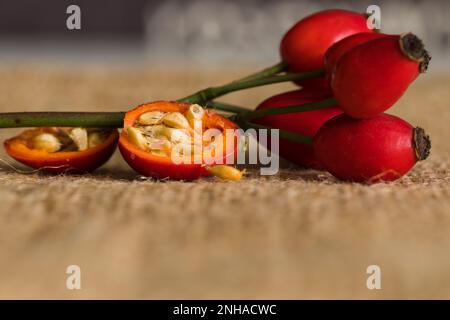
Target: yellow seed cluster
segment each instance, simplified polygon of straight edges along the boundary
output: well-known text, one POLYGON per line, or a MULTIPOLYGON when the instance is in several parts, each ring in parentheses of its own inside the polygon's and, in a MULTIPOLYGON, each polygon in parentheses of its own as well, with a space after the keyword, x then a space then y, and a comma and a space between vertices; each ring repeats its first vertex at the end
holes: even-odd
POLYGON ((97 146, 104 142, 107 136, 108 130, 79 128, 67 129, 61 129, 55 128, 54 132, 47 132, 38 134, 32 139, 31 144, 32 148, 38 150, 45 151, 49 153, 52 153, 60 151, 83 151, 97 146))
POLYGON ((49 133, 43 133, 34 137, 32 143, 34 149, 45 151, 51 153, 59 151, 61 148, 61 144, 56 136, 53 135, 49 133))
POLYGON ((205 114, 204 110, 200 105, 195 104, 190 106, 184 114, 180 112, 173 112, 151 111, 141 114, 136 122, 135 126, 127 128, 128 137, 130 142, 140 149, 159 156, 169 155, 172 149, 179 150, 180 154, 192 154, 188 150, 194 151, 200 148, 193 148, 198 142, 194 140, 194 131, 197 120, 201 129, 201 124, 205 114))
POLYGON ((139 124, 144 125, 155 125, 161 123, 162 120, 166 113, 161 111, 150 111, 152 112, 148 112, 141 115, 140 116, 138 120, 139 124))
POLYGON ((88 134, 86 129, 80 128, 74 128, 69 132, 69 136, 77 146, 78 150, 82 151, 87 149, 88 147, 88 134))
MULTIPOLYGON (((138 148, 155 156, 162 157, 168 157, 174 150, 177 154, 184 155, 193 155, 195 157, 212 153, 216 147, 216 143, 204 138, 201 134, 198 140, 194 138, 199 136, 195 132, 201 132, 205 115, 205 111, 199 104, 192 104, 184 114, 179 112, 172 112, 152 111, 141 114, 133 127, 126 128, 129 141, 138 148)), ((211 174, 224 180, 239 181, 245 172, 228 165, 214 165, 205 167, 211 174)))
POLYGON ((185 129, 190 129, 190 125, 186 117, 182 114, 178 112, 171 112, 173 113, 168 113, 162 120, 163 124, 167 126, 172 128, 185 129))

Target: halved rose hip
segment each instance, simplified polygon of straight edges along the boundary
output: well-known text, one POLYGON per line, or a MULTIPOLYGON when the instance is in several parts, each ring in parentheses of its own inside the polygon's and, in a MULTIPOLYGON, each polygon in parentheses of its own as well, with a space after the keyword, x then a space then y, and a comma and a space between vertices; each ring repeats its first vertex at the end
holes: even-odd
POLYGON ((200 105, 175 102, 159 101, 141 105, 125 114, 124 125, 119 141, 119 148, 124 158, 130 166, 140 174, 160 179, 167 178, 181 180, 192 180, 204 176, 214 175, 231 180, 239 180, 240 176, 238 169, 223 165, 236 157, 236 139, 234 135, 234 130, 239 128, 236 124, 212 111, 203 109, 200 105), (231 130, 233 136, 227 136, 226 130, 231 130))
POLYGON ((115 151, 119 136, 118 131, 114 129, 56 128, 38 128, 25 131, 19 135, 5 141, 4 146, 6 151, 11 157, 24 164, 30 167, 53 173, 79 173, 90 172, 96 169, 105 163, 115 151))

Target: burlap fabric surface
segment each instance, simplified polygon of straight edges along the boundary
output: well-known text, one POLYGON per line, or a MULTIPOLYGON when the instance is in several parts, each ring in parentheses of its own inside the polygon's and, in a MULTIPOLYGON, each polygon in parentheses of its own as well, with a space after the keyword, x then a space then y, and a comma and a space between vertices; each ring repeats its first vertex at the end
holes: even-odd
MULTIPOLYGON (((89 176, 52 176, 17 173, 2 162, 0 172, 0 298, 450 298, 450 190, 449 186, 450 78, 427 75, 417 81, 391 112, 425 128, 433 138, 433 155, 398 182, 369 185, 343 183, 322 172, 285 168, 275 177, 260 177, 255 170, 243 181, 236 183, 207 179, 196 182, 158 182, 140 178, 116 155, 106 166, 89 176), (72 264, 80 265, 82 273, 82 290, 66 290, 66 267, 72 264), (368 290, 366 286, 366 267, 373 264, 380 265, 382 272, 382 290, 368 290)), ((142 102, 160 99, 175 99, 211 84, 219 84, 244 74, 251 70, 219 68, 198 71, 187 67, 165 69, 148 66, 128 69, 62 67, 4 66, 0 68, 0 111, 52 110, 126 110, 142 102)), ((252 107, 273 93, 295 87, 283 84, 236 94, 224 100, 252 107)), ((0 130, 1 140, 14 134, 19 130, 0 130)), ((8 159, 2 150, 1 159, 8 159)), ((10 160, 17 168, 25 169, 10 160)))

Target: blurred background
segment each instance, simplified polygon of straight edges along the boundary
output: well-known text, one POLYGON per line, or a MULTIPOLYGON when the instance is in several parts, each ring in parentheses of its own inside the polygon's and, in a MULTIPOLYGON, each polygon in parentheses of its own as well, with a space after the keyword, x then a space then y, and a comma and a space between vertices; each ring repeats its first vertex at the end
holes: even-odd
POLYGON ((369 1, 260 0, 136 0, 132 1, 110 0, 48 0, 44 1, 24 0, 0 0, 0 59, 4 62, 17 61, 46 62, 110 63, 128 64, 137 63, 194 63, 198 66, 205 64, 229 63, 236 64, 243 63, 266 64, 278 61, 278 45, 283 33, 301 17, 326 8, 342 8, 365 12, 369 5, 376 4, 381 7, 383 31, 387 33, 400 33, 412 31, 423 38, 433 55, 433 71, 448 69, 450 64, 445 61, 450 52, 450 25, 447 20, 450 9, 450 2, 445 0, 427 1, 423 0, 369 1), (66 9, 71 3, 80 6, 82 15, 81 30, 71 31, 66 28, 66 9))

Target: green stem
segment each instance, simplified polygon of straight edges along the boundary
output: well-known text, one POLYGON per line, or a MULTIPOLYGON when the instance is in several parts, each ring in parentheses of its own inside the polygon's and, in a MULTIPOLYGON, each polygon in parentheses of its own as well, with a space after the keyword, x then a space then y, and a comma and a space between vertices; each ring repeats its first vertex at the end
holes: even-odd
MULTIPOLYGON (((247 76, 231 82, 221 87, 228 86, 232 84, 240 83, 270 77, 285 71, 287 70, 287 64, 284 62, 279 62, 279 63, 247 76)), ((205 103, 208 101, 206 97, 202 99, 202 97, 205 93, 204 92, 211 90, 215 90, 212 88, 206 88, 188 97, 183 98, 178 100, 182 102, 199 103, 205 103), (201 98, 196 102, 197 96, 201 98)), ((220 109, 226 111, 232 112, 234 111, 220 109)), ((214 100, 212 98, 208 100, 214 100)))
POLYGON ((237 123, 241 128, 246 129, 252 128, 257 129, 277 130, 279 130, 279 136, 280 138, 289 140, 297 143, 306 144, 312 144, 313 142, 313 138, 309 136, 302 135, 300 134, 287 131, 270 127, 253 123, 246 121, 237 121, 237 123))
MULTIPOLYGON (((0 113, 0 128, 29 127, 49 127, 53 126, 68 127, 106 127, 111 128, 115 127, 119 128, 123 126, 124 112, 24 112, 22 113, 0 113)), ((205 104, 215 98, 235 91, 288 81, 303 80, 323 76, 324 70, 319 70, 297 74, 273 75, 286 70, 286 65, 282 62, 254 74, 222 86, 207 88, 189 96, 178 100, 182 102, 205 104)), ((244 113, 251 119, 255 118, 256 116, 251 116, 249 111, 240 107, 218 102, 214 102, 210 105, 217 109, 234 113, 244 113)), ((257 117, 262 116, 256 110, 257 117)))
POLYGON ((245 77, 235 81, 233 82, 241 82, 245 81, 258 79, 267 77, 272 76, 278 74, 287 70, 287 63, 286 63, 282 61, 270 67, 264 69, 260 71, 245 77))
POLYGON ((280 75, 257 79, 253 79, 245 81, 232 82, 228 84, 221 86, 216 87, 212 87, 204 89, 184 98, 177 100, 181 102, 205 104, 208 101, 212 100, 218 97, 232 92, 266 85, 290 81, 294 81, 305 80, 322 76, 324 75, 324 70, 317 70, 303 73, 291 74, 280 75))
POLYGON ((209 108, 224 111, 234 113, 240 113, 247 112, 250 110, 245 108, 226 103, 214 101, 209 101, 208 103, 207 101, 206 107, 209 108))
POLYGON ((34 127, 87 127, 110 128, 119 128, 123 126, 124 112, 23 112, 21 113, 0 113, 0 128, 34 127))
POLYGON ((244 113, 240 114, 235 117, 236 121, 240 119, 241 120, 246 121, 267 116, 276 115, 288 114, 290 113, 305 112, 323 109, 331 107, 336 105, 336 101, 335 98, 330 98, 319 102, 307 103, 308 104, 290 106, 275 108, 264 109, 253 111, 248 111, 244 113))

